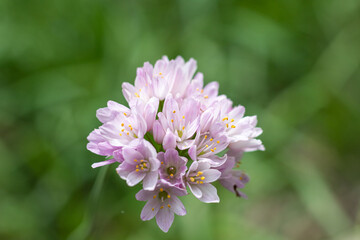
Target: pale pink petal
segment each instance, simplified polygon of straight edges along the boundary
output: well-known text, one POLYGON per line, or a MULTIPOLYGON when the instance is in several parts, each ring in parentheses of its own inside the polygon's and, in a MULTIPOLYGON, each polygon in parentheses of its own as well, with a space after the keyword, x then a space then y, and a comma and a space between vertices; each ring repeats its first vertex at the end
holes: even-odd
POLYGON ((142 210, 141 214, 141 218, 144 222, 145 221, 152 219, 158 212, 160 208, 160 204, 158 199, 150 199, 145 205, 142 210))
POLYGON ((174 219, 174 213, 166 206, 164 206, 164 208, 159 210, 157 214, 156 215, 156 221, 161 230, 167 233, 172 224, 174 219))
POLYGON ((171 207, 171 210, 176 214, 182 216, 187 214, 185 213, 187 213, 185 208, 183 204, 180 200, 180 199, 175 196, 174 196, 169 199, 169 203, 171 207))
POLYGON ((90 166, 93 168, 95 168, 111 164, 118 161, 115 160, 117 159, 109 159, 111 160, 107 160, 100 162, 95 163, 90 166))
POLYGON ((201 199, 200 197, 199 200, 204 202, 207 203, 216 203, 220 202, 220 200, 217 194, 217 190, 213 185, 209 184, 198 184, 197 186, 200 190, 202 193, 201 199))
POLYGON ((165 132, 162 126, 158 120, 156 120, 153 125, 153 132, 154 140, 159 144, 161 144, 165 135, 165 132))
POLYGON ((205 183, 208 183, 216 181, 221 176, 221 172, 215 169, 206 169, 208 170, 203 170, 203 176, 206 178, 202 181, 205 183))
POLYGON ((165 150, 170 149, 175 149, 176 145, 176 137, 168 128, 168 130, 163 140, 163 146, 165 150))
POLYGON ((130 186, 134 186, 140 182, 145 177, 146 173, 144 172, 138 172, 134 171, 130 173, 129 174, 127 177, 127 184, 130 186))
POLYGON ((143 188, 146 190, 154 190, 155 187, 158 179, 158 172, 156 171, 152 171, 154 172, 148 172, 144 178, 143 181, 143 188))
POLYGON ((124 148, 123 149, 123 156, 125 161, 130 163, 134 163, 135 164, 134 160, 140 160, 144 158, 144 157, 140 152, 135 150, 135 149, 127 147, 126 147, 124 148))
POLYGON ((147 201, 153 198, 154 194, 154 191, 152 191, 140 190, 135 196, 135 198, 139 201, 147 201))
POLYGON ((202 196, 202 191, 198 188, 196 184, 188 184, 189 188, 193 194, 196 198, 201 198, 202 196))

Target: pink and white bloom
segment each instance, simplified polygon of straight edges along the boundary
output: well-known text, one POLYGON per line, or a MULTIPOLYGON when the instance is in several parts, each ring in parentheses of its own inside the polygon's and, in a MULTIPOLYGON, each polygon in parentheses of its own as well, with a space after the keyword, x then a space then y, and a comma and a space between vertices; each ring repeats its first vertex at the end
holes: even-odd
POLYGON ((147 127, 146 122, 142 116, 134 111, 129 114, 125 113, 117 115, 117 117, 111 121, 104 123, 99 129, 102 136, 113 146, 117 146, 121 147, 129 145, 132 141, 143 137, 147 131, 147 127))
POLYGON ((102 125, 89 134, 88 139, 87 149, 98 155, 104 156, 105 160, 92 164, 93 168, 111 164, 118 164, 117 172, 121 179, 125 180, 129 186, 142 185, 142 189, 136 195, 136 199, 140 201, 147 201, 141 213, 141 219, 145 221, 155 217, 158 225, 162 231, 167 232, 172 224, 175 214, 182 216, 186 214, 186 209, 178 197, 188 194, 188 190, 201 201, 207 203, 217 203, 221 200, 213 183, 217 181, 224 187, 231 191, 237 196, 246 198, 245 194, 240 191, 250 179, 243 171, 236 169, 241 157, 247 152, 258 150, 265 150, 261 140, 257 139, 262 132, 261 128, 257 127, 257 116, 244 116, 245 110, 244 106, 233 106, 233 102, 224 95, 219 95, 219 82, 211 82, 205 86, 202 73, 195 74, 197 66, 195 60, 191 59, 187 62, 181 57, 170 60, 165 55, 153 65, 147 62, 137 69, 134 85, 127 83, 122 83, 122 91, 129 107, 123 105, 113 101, 108 101, 107 106, 97 110, 96 115, 102 125))
POLYGON ((238 190, 245 187, 245 185, 249 180, 249 178, 247 174, 240 170, 234 170, 235 165, 237 161, 234 157, 228 157, 226 163, 219 167, 218 170, 221 171, 221 177, 220 175, 219 181, 225 188, 234 193, 238 197, 240 197, 247 198, 246 194, 238 190))
POLYGON ((210 183, 216 181, 220 177, 221 173, 218 169, 210 169, 210 164, 206 161, 194 161, 191 165, 186 175, 186 179, 187 185, 190 189, 193 194, 201 201, 208 203, 216 203, 220 201, 220 200, 217 194, 217 189, 210 183))
POLYGON ((198 130, 195 140, 188 152, 190 157, 195 161, 201 161, 201 160, 209 162, 213 166, 219 166, 223 164, 226 159, 226 155, 220 158, 217 154, 226 149, 229 144, 228 138, 223 134, 223 127, 219 124, 213 124, 208 132, 202 133, 198 130))
POLYGON ((155 149, 148 141, 144 140, 140 140, 136 145, 136 147, 125 147, 122 149, 122 153, 124 160, 116 170, 121 178, 127 181, 128 186, 133 186, 137 184, 143 180, 143 188, 146 190, 153 190, 155 187, 158 180, 158 170, 160 166, 160 162, 157 158, 157 154, 155 149))
POLYGON ((179 200, 178 196, 183 196, 187 194, 186 190, 176 187, 163 180, 160 180, 158 185, 153 191, 141 190, 136 194, 136 199, 140 201, 147 201, 141 213, 141 220, 145 221, 149 220, 156 216, 156 221, 158 225, 162 231, 167 232, 171 226, 173 222, 174 218, 174 214, 182 216, 186 214, 185 208, 181 201, 179 200))
POLYGON ((182 150, 190 147, 193 141, 191 138, 195 133, 198 128, 199 124, 199 120, 200 106, 196 100, 190 98, 183 100, 181 104, 178 103, 172 96, 173 95, 168 95, 164 103, 163 112, 158 112, 159 122, 161 123, 164 132, 168 132, 172 134, 178 148, 182 150))
POLYGON ((164 153, 162 152, 158 153, 158 158, 161 163, 160 170, 159 168, 160 178, 166 181, 175 186, 177 186, 181 188, 185 188, 185 186, 183 180, 183 176, 184 176, 187 169, 186 165, 187 161, 188 160, 184 157, 179 156, 178 152, 174 149, 169 149, 164 153))

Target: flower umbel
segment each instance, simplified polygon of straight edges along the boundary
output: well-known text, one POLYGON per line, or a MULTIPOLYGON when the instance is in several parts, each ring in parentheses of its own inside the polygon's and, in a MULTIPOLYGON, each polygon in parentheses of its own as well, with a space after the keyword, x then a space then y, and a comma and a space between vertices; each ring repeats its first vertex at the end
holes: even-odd
POLYGON ((123 83, 122 87, 124 96, 128 103, 128 107, 110 100, 105 108, 98 109, 96 115, 102 125, 89 134, 87 148, 90 152, 107 157, 104 161, 93 163, 92 168, 117 163, 117 173, 130 187, 141 183, 143 189, 136 194, 136 199, 140 201, 147 201, 141 213, 141 219, 145 221, 155 217, 158 225, 162 231, 167 232, 173 223, 175 214, 182 216, 186 214, 186 210, 179 197, 192 193, 199 200, 206 203, 218 203, 220 199, 213 183, 217 181, 224 187, 234 193, 238 197, 248 197, 238 189, 244 188, 249 179, 248 175, 237 169, 244 153, 257 150, 265 150, 260 139, 256 139, 262 132, 261 128, 257 127, 257 116, 244 116, 246 109, 242 106, 236 106, 224 95, 218 95, 219 85, 216 81, 204 86, 203 73, 198 73, 194 76, 196 69, 196 62, 193 58, 186 62, 180 56, 171 61, 165 56, 153 65, 147 62, 142 67, 137 69, 135 84, 123 83))

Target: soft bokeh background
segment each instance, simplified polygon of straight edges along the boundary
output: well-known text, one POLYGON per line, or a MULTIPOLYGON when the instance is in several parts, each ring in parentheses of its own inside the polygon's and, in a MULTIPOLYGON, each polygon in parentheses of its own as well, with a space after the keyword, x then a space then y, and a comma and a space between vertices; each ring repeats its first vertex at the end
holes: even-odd
POLYGON ((0 0, 0 239, 174 239, 244 239, 248 240, 259 239, 360 239, 360 67, 360 0, 270 1, 246 1, 196 0, 161 1, 69 0, 0 0), (140 186, 130 188, 116 175, 115 166, 99 169, 91 169, 90 165, 104 158, 86 151, 87 134, 100 124, 95 117, 95 111, 111 99, 123 103, 121 83, 134 81, 136 69, 146 61, 154 62, 165 54, 172 58, 181 55, 186 59, 193 57, 198 61, 198 70, 204 73, 206 82, 220 81, 220 93, 226 94, 237 104, 246 105, 247 115, 258 115, 259 125, 265 131, 261 137, 266 147, 266 151, 245 154, 242 166, 252 179, 244 191, 250 196, 248 200, 235 198, 230 192, 219 188, 220 204, 203 204, 190 195, 182 198, 188 211, 186 216, 176 218, 168 234, 161 233, 154 220, 143 223, 139 217, 144 202, 137 202, 134 197, 140 186))

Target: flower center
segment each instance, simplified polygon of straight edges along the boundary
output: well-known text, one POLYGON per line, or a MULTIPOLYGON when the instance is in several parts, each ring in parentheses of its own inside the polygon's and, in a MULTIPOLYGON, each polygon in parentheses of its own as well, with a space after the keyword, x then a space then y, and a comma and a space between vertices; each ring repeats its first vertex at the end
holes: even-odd
POLYGON ((189 180, 194 184, 201 184, 205 183, 203 181, 205 180, 205 176, 203 176, 203 172, 199 171, 196 174, 195 172, 190 175, 189 180))
POLYGON ((158 195, 159 199, 163 202, 170 196, 166 191, 160 191, 158 195))
POLYGON ((176 173, 177 172, 175 167, 173 166, 171 166, 167 168, 167 172, 172 178, 176 173))
POLYGON ((143 171, 148 171, 149 169, 149 165, 148 161, 143 159, 139 161, 136 159, 134 159, 134 163, 135 162, 138 164, 134 167, 136 167, 136 172, 143 171))

